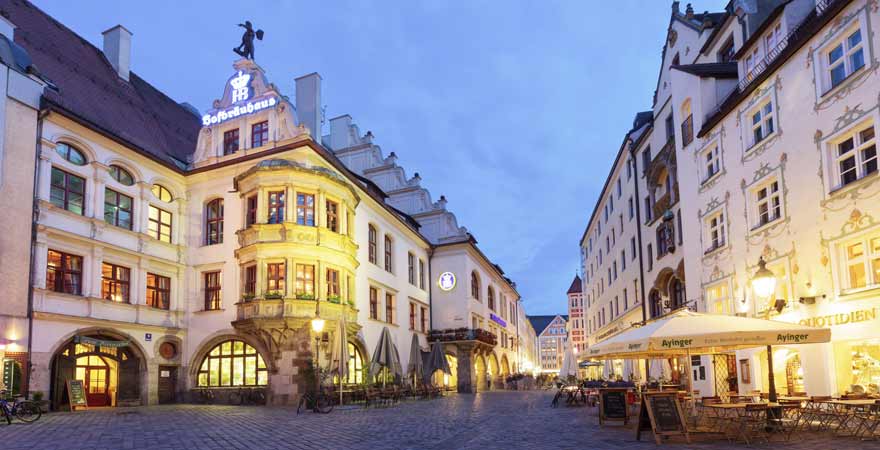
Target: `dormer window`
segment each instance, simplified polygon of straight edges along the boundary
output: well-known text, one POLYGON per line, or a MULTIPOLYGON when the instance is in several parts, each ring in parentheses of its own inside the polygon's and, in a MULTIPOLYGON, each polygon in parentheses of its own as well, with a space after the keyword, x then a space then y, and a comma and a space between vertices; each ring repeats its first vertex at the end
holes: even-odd
POLYGON ((261 121, 263 122, 256 123, 252 125, 251 134, 251 148, 257 148, 267 144, 269 140, 269 132, 268 121, 261 121))
POLYGON ((224 132, 223 141, 223 152, 224 156, 232 154, 239 150, 239 129, 235 128, 224 132))

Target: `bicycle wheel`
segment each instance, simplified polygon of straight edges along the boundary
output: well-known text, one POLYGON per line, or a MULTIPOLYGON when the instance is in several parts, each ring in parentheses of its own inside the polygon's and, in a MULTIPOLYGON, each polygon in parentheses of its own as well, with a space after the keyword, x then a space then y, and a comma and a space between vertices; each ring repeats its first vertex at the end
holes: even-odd
POLYGON ((40 407, 37 403, 29 401, 25 401, 18 404, 15 409, 15 416, 23 422, 30 423, 39 419, 42 413, 40 407))
POLYGON ((228 399, 228 403, 231 405, 240 405, 243 403, 244 397, 241 393, 235 392, 234 392, 229 395, 228 399))
POLYGON ((302 396, 298 404, 297 410, 297 414, 300 414, 303 410, 307 408, 307 399, 308 395, 307 394, 302 396))
POLYGON ((326 414, 331 412, 334 408, 334 404, 332 400, 326 395, 319 394, 316 400, 315 409, 318 413, 326 414))
POLYGON ((256 390, 251 394, 250 399, 251 403, 257 405, 265 405, 266 401, 266 397, 265 393, 261 390, 256 390))

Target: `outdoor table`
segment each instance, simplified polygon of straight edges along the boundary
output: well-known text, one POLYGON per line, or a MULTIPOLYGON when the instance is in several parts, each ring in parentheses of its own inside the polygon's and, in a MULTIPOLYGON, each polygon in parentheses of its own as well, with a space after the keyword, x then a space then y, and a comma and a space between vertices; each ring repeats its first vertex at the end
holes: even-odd
POLYGON ((821 402, 831 405, 835 413, 838 417, 838 424, 835 433, 838 435, 854 435, 859 427, 859 422, 853 420, 856 415, 856 411, 875 404, 876 399, 834 399, 821 402))
POLYGON ((703 406, 712 409, 716 411, 716 416, 713 422, 718 428, 713 430, 729 437, 731 429, 739 425, 738 421, 742 418, 748 405, 765 405, 769 408, 777 408, 781 406, 779 403, 764 403, 766 402, 756 403, 710 403, 703 406))
POLYGON ((801 402, 808 401, 812 398, 808 396, 778 396, 777 398, 780 400, 793 401, 797 401, 801 402))

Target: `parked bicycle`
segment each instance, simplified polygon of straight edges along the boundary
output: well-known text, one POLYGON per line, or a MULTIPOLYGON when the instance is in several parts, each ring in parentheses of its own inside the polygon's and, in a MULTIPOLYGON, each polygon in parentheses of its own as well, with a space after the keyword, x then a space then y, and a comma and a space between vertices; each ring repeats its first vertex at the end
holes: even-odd
POLYGON ((213 391, 209 389, 194 389, 193 392, 193 402, 201 404, 213 404, 215 400, 215 395, 213 391))
POLYGON ((20 401, 14 398, 11 405, 7 399, 7 391, 0 391, 0 409, 4 415, 8 424, 11 424, 13 416, 26 423, 30 423, 38 420, 41 416, 42 412, 38 403, 26 400, 20 401))
POLYGON ((228 400, 229 404, 234 405, 263 405, 266 401, 266 395, 262 389, 251 389, 239 388, 238 392, 233 392, 229 395, 228 400))
POLYGON ((301 398, 297 410, 297 414, 300 414, 304 410, 309 409, 316 413, 326 414, 331 412, 334 407, 333 399, 326 395, 322 389, 320 389, 316 392, 306 392, 301 398))

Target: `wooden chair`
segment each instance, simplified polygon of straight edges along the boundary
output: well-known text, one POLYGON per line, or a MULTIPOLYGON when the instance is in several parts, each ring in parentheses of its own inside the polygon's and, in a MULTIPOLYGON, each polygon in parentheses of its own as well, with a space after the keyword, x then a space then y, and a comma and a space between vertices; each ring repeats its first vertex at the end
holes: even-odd
POLYGON ((831 421, 835 420, 835 415, 825 402, 833 399, 829 396, 812 396, 805 406, 802 412, 800 429, 807 431, 823 431, 827 429, 831 421))
POLYGON ((381 393, 379 389, 372 387, 366 387, 364 394, 365 407, 376 406, 381 400, 381 393))
POLYGON ((794 431, 798 430, 800 421, 802 416, 802 406, 800 401, 780 400, 781 409, 781 417, 769 417, 768 422, 777 434, 783 437, 786 442, 790 441, 792 435, 794 431))
POLYGON ((736 441, 741 438, 748 445, 761 440, 765 442, 769 442, 769 436, 766 429, 767 421, 766 416, 768 409, 767 404, 747 404, 738 418, 739 422, 736 434, 733 440, 736 441))

